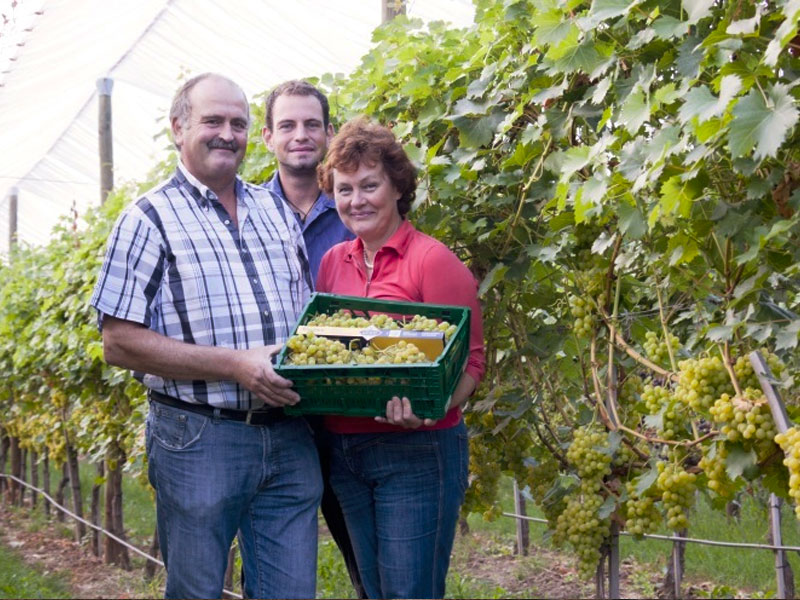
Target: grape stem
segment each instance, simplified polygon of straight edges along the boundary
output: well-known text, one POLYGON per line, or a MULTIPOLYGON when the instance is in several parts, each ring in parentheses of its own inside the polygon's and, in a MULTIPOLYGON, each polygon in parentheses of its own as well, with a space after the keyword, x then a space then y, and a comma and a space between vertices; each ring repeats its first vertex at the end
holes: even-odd
MULTIPOLYGON (((678 374, 667 370, 657 365, 640 354, 630 346, 618 332, 615 332, 614 339, 616 344, 628 354, 632 358, 644 366, 663 377, 676 382, 678 381, 678 374)), ((604 319, 607 317, 601 313, 604 319)))
POLYGON ((611 419, 602 400, 603 396, 598 375, 598 365, 596 352, 597 338, 593 331, 590 347, 590 360, 592 381, 595 392, 595 396, 593 401, 604 424, 610 431, 616 431, 619 424, 611 419))
POLYGON ((734 371, 732 365, 730 354, 729 342, 726 341, 724 344, 719 347, 725 367, 730 377, 737 397, 742 397, 742 390, 734 371))
POLYGON ((660 287, 661 283, 656 272, 654 270, 654 274, 656 281, 656 292, 659 311, 659 317, 665 342, 670 360, 670 364, 673 372, 677 372, 677 366, 670 338, 670 336, 664 312, 664 307, 660 287))

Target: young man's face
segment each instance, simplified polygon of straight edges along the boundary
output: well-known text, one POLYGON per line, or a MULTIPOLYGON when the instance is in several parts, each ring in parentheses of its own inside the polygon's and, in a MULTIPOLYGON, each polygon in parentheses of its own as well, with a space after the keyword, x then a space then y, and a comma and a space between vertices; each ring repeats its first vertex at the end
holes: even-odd
POLYGON ((176 118, 172 124, 174 139, 180 150, 181 161, 198 180, 212 189, 221 184, 226 184, 233 180, 246 152, 248 125, 248 107, 241 91, 229 82, 218 78, 211 77, 197 83, 189 93, 191 112, 185 124, 176 118))
POLYGON ((282 95, 275 99, 272 112, 273 118, 272 129, 265 127, 262 132, 263 139, 270 151, 274 153, 282 169, 294 174, 313 174, 326 153, 328 144, 333 136, 332 124, 324 125, 322 106, 318 99, 311 95, 282 95))

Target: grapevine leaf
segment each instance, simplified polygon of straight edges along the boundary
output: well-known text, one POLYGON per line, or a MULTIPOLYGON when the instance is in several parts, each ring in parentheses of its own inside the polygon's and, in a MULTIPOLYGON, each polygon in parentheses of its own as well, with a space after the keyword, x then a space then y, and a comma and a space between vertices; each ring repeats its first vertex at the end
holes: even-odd
POLYGON ((508 269, 508 267, 501 262, 494 265, 494 266, 484 278, 478 290, 478 296, 483 297, 489 289, 490 289, 503 279, 508 269))
POLYGON ((774 461, 769 464, 764 466, 764 475, 762 479, 762 484, 767 490, 788 501, 792 499, 789 495, 789 484, 788 471, 781 463, 781 461, 774 461))
POLYGON ((629 10, 639 1, 623 0, 593 0, 590 10, 590 14, 599 20, 604 20, 628 14, 629 10))
POLYGON ((700 123, 722 113, 741 88, 742 83, 740 78, 735 75, 726 75, 720 83, 720 98, 713 96, 706 86, 697 86, 689 91, 685 101, 679 112, 679 120, 684 123, 696 117, 700 123))
POLYGON ((650 107, 642 90, 638 88, 630 93, 623 104, 618 117, 619 122, 631 133, 635 134, 639 129, 648 119, 650 115, 650 107))
POLYGON ((728 139, 731 153, 734 158, 749 154, 755 146, 754 157, 759 158, 774 156, 798 120, 798 111, 795 101, 788 91, 788 85, 776 84, 766 90, 766 98, 755 88, 737 102, 732 111, 734 119, 731 121, 728 139))
POLYGON ((493 140, 497 127, 502 121, 504 117, 503 112, 498 109, 487 116, 476 118, 472 118, 464 116, 454 117, 453 123, 459 131, 459 135, 462 146, 469 148, 474 148, 489 145, 493 140))
POLYGON ((753 450, 745 450, 743 446, 738 444, 730 444, 728 448, 728 455, 726 459, 726 471, 731 480, 735 480, 739 477, 750 473, 754 467, 757 469, 757 456, 753 450))
POLYGON ((760 22, 761 14, 759 7, 757 7, 755 15, 748 19, 744 19, 736 21, 730 23, 725 32, 730 35, 746 35, 754 33, 760 22))
POLYGON ((708 16, 714 3, 714 0, 687 0, 682 4, 687 13, 688 17, 688 24, 691 25, 708 16))
POLYGON ((653 484, 657 481, 659 473, 657 467, 652 467, 650 470, 639 476, 636 485, 636 495, 641 498, 646 492, 652 488, 653 484))
POLYGON ((732 337, 734 327, 730 325, 717 325, 709 328, 706 334, 707 338, 712 341, 719 342, 729 341, 732 337))
POLYGON ((618 222, 621 231, 624 236, 634 239, 641 239, 647 231, 647 227, 642 214, 636 206, 632 206, 626 202, 622 202, 617 206, 618 222))
POLYGON ((775 337, 776 341, 775 348, 777 350, 791 350, 797 347, 798 341, 798 332, 800 332, 800 320, 794 320, 788 325, 781 328, 775 337))
POLYGON ((598 508, 597 513, 597 518, 602 520, 608 518, 613 512, 616 506, 616 498, 612 495, 608 495, 602 505, 598 508))
POLYGON ((665 15, 662 15, 652 22, 652 28, 655 32, 657 37, 661 39, 670 39, 674 37, 684 35, 688 29, 689 24, 685 21, 681 21, 673 17, 665 15))
POLYGON ((542 46, 550 44, 557 44, 564 40, 573 29, 577 35, 577 28, 570 21, 563 18, 563 14, 559 9, 545 13, 539 14, 536 23, 536 31, 534 36, 534 40, 538 45, 542 46))

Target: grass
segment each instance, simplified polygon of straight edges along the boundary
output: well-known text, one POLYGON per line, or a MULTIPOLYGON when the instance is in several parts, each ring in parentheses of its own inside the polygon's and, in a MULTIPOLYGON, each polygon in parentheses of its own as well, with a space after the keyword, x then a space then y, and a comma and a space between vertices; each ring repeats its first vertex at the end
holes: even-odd
POLYGON ((55 574, 43 574, 34 566, 28 565, 12 550, 0 544, 0 598, 70 598, 71 594, 67 586, 63 584, 63 578, 55 574))

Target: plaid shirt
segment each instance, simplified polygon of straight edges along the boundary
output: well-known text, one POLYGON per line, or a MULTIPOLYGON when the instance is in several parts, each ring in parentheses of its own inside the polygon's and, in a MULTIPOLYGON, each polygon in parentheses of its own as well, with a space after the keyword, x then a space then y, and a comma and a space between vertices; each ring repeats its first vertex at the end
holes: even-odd
MULTIPOLYGON (((138 323, 168 337, 193 344, 243 349, 284 342, 309 297, 311 284, 306 251, 300 228, 279 199, 266 190, 236 180, 238 231, 215 195, 180 164, 173 177, 145 194, 121 213, 110 236, 106 256, 90 303, 99 311, 101 328, 103 314, 138 323)), ((251 402, 251 393, 233 381, 182 381, 166 379, 150 374, 134 373, 147 387, 185 401, 241 410, 260 407, 261 401, 251 402)))

